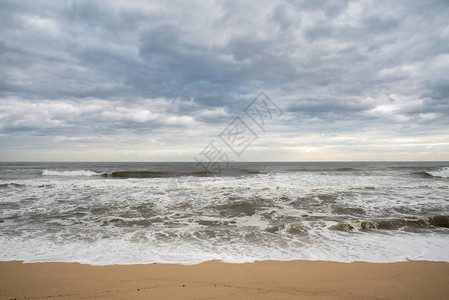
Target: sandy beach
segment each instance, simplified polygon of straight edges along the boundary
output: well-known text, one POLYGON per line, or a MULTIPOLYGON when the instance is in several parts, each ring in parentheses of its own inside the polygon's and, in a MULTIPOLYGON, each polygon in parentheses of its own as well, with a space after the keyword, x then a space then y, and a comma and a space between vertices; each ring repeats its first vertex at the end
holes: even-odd
POLYGON ((449 263, 439 262, 424 262, 418 261, 380 264, 359 262, 349 263, 298 261, 283 262, 273 261, 239 264, 230 264, 212 261, 194 265, 156 264, 142 265, 91 266, 74 263, 38 263, 24 264, 20 262, 0 262, 0 299, 34 299, 38 298, 75 299, 197 299, 447 299, 449 292, 449 263))

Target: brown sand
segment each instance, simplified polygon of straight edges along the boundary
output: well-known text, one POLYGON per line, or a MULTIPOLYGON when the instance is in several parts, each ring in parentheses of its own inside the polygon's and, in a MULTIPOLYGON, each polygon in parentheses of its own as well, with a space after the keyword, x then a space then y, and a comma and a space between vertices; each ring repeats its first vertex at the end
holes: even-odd
POLYGON ((288 262, 267 261, 245 264, 229 264, 217 262, 209 262, 190 266, 163 264, 115 266, 94 266, 64 263, 42 263, 24 264, 20 262, 0 262, 0 299, 34 299, 38 298, 65 299, 101 299, 105 298, 112 299, 449 299, 449 263, 437 262, 409 262, 385 264, 361 263, 349 263, 294 261, 288 262))

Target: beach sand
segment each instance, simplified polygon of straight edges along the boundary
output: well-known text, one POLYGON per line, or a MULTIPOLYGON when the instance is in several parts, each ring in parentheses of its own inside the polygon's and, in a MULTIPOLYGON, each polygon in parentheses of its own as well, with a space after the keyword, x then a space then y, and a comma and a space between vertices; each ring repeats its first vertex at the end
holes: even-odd
POLYGON ((273 261, 239 264, 230 264, 212 261, 194 265, 157 264, 141 265, 90 266, 73 263, 38 263, 24 264, 20 262, 0 262, 0 299, 33 299, 37 298, 66 299, 245 299, 449 299, 449 263, 439 262, 424 262, 418 261, 380 264, 359 262, 349 263, 298 261, 283 262, 273 261))

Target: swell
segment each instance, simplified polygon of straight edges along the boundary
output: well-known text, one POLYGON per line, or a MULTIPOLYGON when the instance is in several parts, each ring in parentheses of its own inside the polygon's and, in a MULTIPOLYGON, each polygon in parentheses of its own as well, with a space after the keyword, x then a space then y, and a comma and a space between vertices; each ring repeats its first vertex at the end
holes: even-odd
POLYGON ((107 173, 103 173, 102 175, 103 177, 120 178, 152 178, 167 177, 171 177, 175 175, 173 172, 163 171, 112 171, 114 172, 107 173))
POLYGON ((267 173, 263 171, 244 169, 231 169, 227 170, 222 170, 222 172, 204 171, 160 171, 138 170, 128 170, 112 171, 108 172, 104 171, 78 170, 67 171, 45 170, 42 173, 43 176, 51 176, 74 177, 86 177, 99 176, 107 178, 127 179, 134 178, 162 178, 173 177, 188 176, 199 177, 222 176, 233 176, 254 175, 267 173))
POLYGON ((4 189, 12 187, 21 188, 21 187, 25 187, 25 185, 24 184, 12 183, 6 183, 4 184, 0 184, 0 189, 4 189))
POLYGON ((171 177, 184 176, 203 177, 207 177, 220 175, 227 176, 233 176, 250 175, 263 174, 266 172, 262 171, 244 169, 232 169, 228 170, 222 170, 222 172, 206 171, 115 171, 107 173, 102 174, 103 177, 122 178, 152 178, 171 177))
POLYGON ((435 177, 433 176, 427 172, 423 171, 419 171, 421 172, 414 172, 410 174, 414 176, 416 177, 423 178, 431 178, 435 177))
POLYGON ((344 167, 334 168, 330 167, 332 168, 298 168, 290 169, 287 171, 292 172, 318 172, 316 173, 325 172, 360 172, 365 170, 349 167, 344 167))
POLYGON ((329 229, 333 230, 350 232, 353 231, 362 231, 381 230, 420 229, 429 229, 438 227, 443 228, 449 228, 449 216, 445 215, 436 215, 436 216, 417 218, 411 218, 407 219, 403 218, 380 220, 371 220, 365 221, 357 220, 343 221, 329 227, 329 229))

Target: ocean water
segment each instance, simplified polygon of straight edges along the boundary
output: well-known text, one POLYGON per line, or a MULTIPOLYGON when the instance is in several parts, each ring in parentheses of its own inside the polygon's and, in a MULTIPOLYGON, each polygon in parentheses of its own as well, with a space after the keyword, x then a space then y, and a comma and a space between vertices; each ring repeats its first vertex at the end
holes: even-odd
POLYGON ((154 263, 174 263, 191 264, 209 260, 221 260, 227 262, 250 262, 258 260, 311 260, 389 262, 412 260, 449 261, 449 162, 404 162, 346 163, 234 163, 220 175, 200 171, 194 163, 0 163, 0 261, 23 260, 27 262, 61 261, 86 263, 96 265, 154 263))

